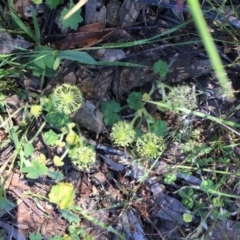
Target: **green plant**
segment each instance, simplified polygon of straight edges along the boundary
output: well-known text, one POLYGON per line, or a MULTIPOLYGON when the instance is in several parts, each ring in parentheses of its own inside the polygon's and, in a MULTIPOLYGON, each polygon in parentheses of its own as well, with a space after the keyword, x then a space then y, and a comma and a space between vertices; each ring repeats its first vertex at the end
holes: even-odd
POLYGON ((53 203, 57 204, 60 209, 65 209, 72 205, 75 197, 74 186, 71 184, 65 183, 61 183, 61 182, 56 185, 52 187, 48 196, 49 196, 49 201, 53 203))
MULTIPOLYGON (((81 9, 79 9, 67 19, 64 19, 64 17, 69 11, 69 9, 73 8, 74 5, 72 1, 71 0, 68 8, 63 8, 60 15, 61 15, 60 19, 62 23, 63 27, 68 28, 66 27, 70 27, 72 29, 76 30, 78 26, 78 24, 82 22, 83 20, 83 19, 80 14, 81 14, 81 9)), ((54 9, 56 9, 58 6, 59 5, 64 3, 64 0, 47 0, 46 3, 51 10, 54 9)), ((34 0, 33 2, 36 4, 40 4, 44 1, 40 0, 34 0)))
POLYGON ((195 196, 194 193, 193 189, 189 189, 188 191, 184 191, 182 190, 177 193, 182 197, 182 203, 190 210, 192 209, 195 203, 195 200, 197 196, 197 193, 195 196))
POLYGON ((164 78, 167 75, 168 69, 167 63, 161 60, 158 60, 158 61, 154 63, 153 69, 154 73, 158 73, 160 77, 164 78))
POLYGON ((187 213, 185 213, 184 215, 183 213, 183 218, 184 222, 188 223, 192 222, 193 218, 191 214, 187 213))
POLYGON ((68 28, 66 27, 70 27, 72 29, 76 30, 78 28, 78 24, 82 22, 83 20, 83 19, 80 14, 81 13, 81 9, 80 9, 71 15, 69 18, 65 19, 64 18, 64 17, 74 5, 72 2, 70 5, 69 3, 69 8, 64 8, 61 13, 61 17, 60 17, 63 27, 68 28))
POLYGON ((42 237, 40 233, 30 233, 29 235, 29 239, 32 240, 42 240, 42 237))
POLYGON ((179 110, 177 109, 181 107, 191 110, 192 110, 196 108, 197 104, 197 99, 196 94, 193 87, 190 87, 186 85, 182 85, 182 86, 172 88, 168 95, 163 99, 163 102, 167 104, 170 109, 175 112, 179 110))
POLYGON ((177 180, 177 176, 174 174, 166 174, 164 180, 165 183, 168 184, 172 184, 177 180))
POLYGON ((112 130, 111 136, 115 144, 119 145, 120 146, 125 147, 131 144, 135 139, 136 132, 134 131, 133 127, 129 123, 121 121, 113 125, 112 130))
POLYGON ((81 107, 83 103, 83 99, 81 91, 75 86, 72 86, 68 84, 62 84, 62 85, 55 88, 51 96, 51 99, 53 103, 53 106, 60 112, 62 112, 66 114, 70 114, 74 112, 81 107))
POLYGON ((164 141, 162 137, 158 137, 156 134, 152 133, 149 132, 149 133, 144 134, 140 137, 137 139, 136 143, 137 151, 141 157, 149 159, 154 158, 158 158, 162 153, 165 149, 165 145, 164 141))
POLYGON ((110 101, 104 101, 101 106, 101 112, 103 113, 104 119, 104 123, 107 125, 112 125, 121 119, 119 113, 121 110, 120 104, 112 100, 110 101))
MULTIPOLYGON (((217 125, 226 127, 233 132, 231 128, 240 126, 239 124, 223 119, 226 117, 213 117, 197 111, 197 94, 194 87, 189 85, 173 87, 167 86, 161 81, 166 75, 168 71, 168 66, 166 62, 159 60, 153 65, 153 71, 159 75, 159 80, 154 83, 150 93, 132 92, 126 99, 124 107, 122 102, 110 101, 102 102, 101 109, 103 113, 105 124, 113 127, 109 136, 116 146, 122 147, 130 157, 128 164, 135 170, 140 165, 143 175, 138 181, 138 186, 130 191, 121 186, 124 196, 137 196, 139 187, 144 188, 145 180, 149 177, 160 178, 167 188, 173 187, 176 181, 181 184, 178 173, 188 173, 189 177, 201 178, 201 185, 188 183, 174 193, 178 193, 182 203, 190 210, 182 216, 184 222, 189 223, 200 218, 200 223, 196 230, 195 235, 203 231, 203 225, 214 219, 214 221, 227 219, 230 215, 232 199, 239 198, 224 185, 234 185, 240 173, 228 169, 232 162, 237 163, 231 152, 234 144, 227 144, 214 138, 207 142, 203 137, 199 128, 192 124, 192 119, 187 119, 181 124, 182 119, 178 116, 185 115, 189 116, 193 115, 212 121, 217 125), (184 154, 184 158, 167 160, 165 156, 160 159, 163 153, 173 142, 177 144, 180 153, 184 154), (168 161, 169 168, 159 173, 155 174, 155 165, 160 161, 168 161), (179 117, 177 121, 168 128, 164 117, 169 110, 171 115, 179 117), (155 86, 161 91, 163 98, 159 101, 153 101, 155 86)), ((90 212, 83 211, 81 207, 74 205, 75 197, 75 190, 73 184, 63 183, 64 177, 61 172, 67 155, 74 167, 81 171, 89 171, 97 159, 95 149, 86 142, 82 136, 79 127, 72 122, 70 115, 80 108, 84 100, 81 92, 77 87, 64 84, 59 84, 48 97, 40 95, 16 86, 14 79, 25 70, 30 71, 36 76, 42 78, 41 87, 42 90, 45 76, 52 77, 56 72, 62 59, 68 59, 83 64, 101 65, 140 66, 136 64, 96 62, 88 53, 80 51, 58 51, 46 46, 40 46, 41 35, 36 16, 32 15, 33 28, 27 25, 12 11, 11 16, 13 21, 20 27, 21 31, 28 35, 36 44, 32 52, 26 50, 22 53, 1 56, 0 85, 1 89, 0 98, 0 111, 4 114, 0 116, 0 125, 10 137, 0 145, 2 149, 10 143, 14 146, 13 159, 8 169, 2 165, 0 169, 1 174, 5 168, 11 172, 17 160, 20 171, 28 178, 33 179, 50 177, 56 182, 52 185, 47 199, 30 193, 29 196, 35 196, 55 204, 61 217, 69 223, 68 233, 63 236, 56 236, 51 239, 94 239, 85 228, 79 226, 83 217, 96 225, 124 239, 115 229, 92 217, 90 212), (5 101, 5 96, 16 92, 25 101, 24 106, 9 114, 5 101), (40 134, 47 148, 54 151, 50 156, 42 154, 35 156, 35 141, 39 139, 40 134), (16 123, 15 116, 20 116, 20 121, 16 123)), ((172 33, 189 24, 190 20, 152 38, 128 43, 110 44, 95 47, 91 49, 122 47, 126 47, 159 41, 159 36, 163 41, 164 36, 172 33)), ((79 12, 66 22, 63 18, 68 11, 66 7, 61 14, 61 18, 65 27, 76 28, 81 20, 79 12)), ((10 204, 6 201, 4 190, 1 186, 0 202, 3 208, 11 209, 10 204)), ((50 8, 55 8, 64 1, 46 1, 50 8)), ((134 206, 135 198, 127 198, 123 209, 129 205, 134 206)), ((30 233, 29 239, 42 239, 41 235, 37 233, 30 233)), ((74 5, 70 4, 70 9, 74 5)))
POLYGON ((40 163, 36 160, 32 160, 29 166, 24 167, 22 170, 23 173, 27 173, 26 176, 27 177, 31 179, 36 179, 42 176, 46 176, 48 173, 48 169, 45 165, 40 163))

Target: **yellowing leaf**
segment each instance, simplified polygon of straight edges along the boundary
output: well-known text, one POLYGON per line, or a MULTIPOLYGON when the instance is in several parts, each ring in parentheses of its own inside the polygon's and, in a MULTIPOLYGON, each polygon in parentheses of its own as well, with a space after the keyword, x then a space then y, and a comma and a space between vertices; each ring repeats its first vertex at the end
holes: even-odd
POLYGON ((68 183, 58 183, 58 184, 52 187, 50 192, 48 196, 50 201, 50 202, 54 203, 58 205, 60 209, 65 209, 72 205, 75 196, 74 187, 72 184, 68 183))
POLYGON ((63 160, 59 157, 58 156, 54 156, 53 161, 54 165, 58 167, 60 167, 64 165, 64 164, 63 160))

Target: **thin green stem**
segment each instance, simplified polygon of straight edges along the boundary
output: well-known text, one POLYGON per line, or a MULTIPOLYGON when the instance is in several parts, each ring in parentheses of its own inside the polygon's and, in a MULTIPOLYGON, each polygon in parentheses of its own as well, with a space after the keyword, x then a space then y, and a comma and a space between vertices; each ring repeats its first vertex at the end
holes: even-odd
POLYGON ((203 14, 201 10, 201 5, 200 5, 198 0, 188 0, 188 4, 198 31, 199 32, 205 48, 212 64, 220 85, 225 93, 228 100, 233 100, 234 96, 231 86, 219 55, 216 46, 210 33, 205 19, 203 14))

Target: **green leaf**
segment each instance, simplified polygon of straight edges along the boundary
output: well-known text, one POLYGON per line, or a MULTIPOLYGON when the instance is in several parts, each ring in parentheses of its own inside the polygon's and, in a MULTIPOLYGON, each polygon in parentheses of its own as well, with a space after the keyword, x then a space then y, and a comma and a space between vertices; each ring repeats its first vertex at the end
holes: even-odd
POLYGON ((97 60, 96 65, 101 66, 118 66, 133 67, 137 67, 142 68, 147 67, 146 65, 136 64, 137 63, 124 62, 120 62, 116 61, 112 62, 102 61, 98 61, 97 60))
POLYGON ((54 53, 55 53, 52 49, 47 46, 36 46, 32 55, 29 59, 29 65, 31 66, 33 73, 34 76, 41 76, 44 71, 45 75, 50 76, 54 74, 53 67, 55 62, 55 58, 54 53))
POLYGON ((60 50, 62 51, 58 51, 57 56, 60 59, 66 59, 74 61, 76 61, 87 64, 96 64, 96 63, 95 59, 91 57, 88 53, 80 51, 72 50, 60 50))
POLYGON ((210 189, 213 185, 213 184, 212 180, 208 179, 207 180, 203 180, 201 184, 201 189, 206 190, 210 189))
POLYGON ((46 4, 48 5, 51 10, 56 9, 57 6, 64 3, 64 0, 46 0, 46 4))
POLYGON ((188 195, 182 190, 181 190, 177 193, 183 198, 188 198, 188 195))
POLYGON ((13 128, 11 128, 9 132, 10 133, 10 137, 13 142, 16 149, 18 148, 19 144, 18 136, 15 129, 13 128))
POLYGON ((24 156, 27 158, 33 154, 34 148, 32 144, 28 142, 27 141, 24 145, 24 156))
POLYGON ((64 218, 71 224, 73 222, 75 222, 77 225, 80 221, 80 220, 79 216, 78 216, 70 211, 71 210, 64 209, 59 211, 61 212, 59 213, 61 213, 63 218, 64 218))
POLYGON ((22 170, 23 173, 27 173, 27 175, 26 176, 31 179, 36 179, 40 177, 41 176, 47 175, 48 171, 48 169, 45 165, 41 164, 36 160, 33 160, 31 163, 31 165, 24 168, 22 170))
POLYGON ((55 236, 51 238, 48 238, 48 240, 64 240, 64 238, 59 236, 55 236))
POLYGON ((0 110, 3 111, 4 111, 5 103, 5 97, 3 93, 1 91, 0 93, 0 110))
POLYGON ((118 116, 120 115, 116 113, 112 113, 111 115, 104 116, 104 123, 108 126, 110 126, 117 122, 121 120, 120 116, 118 116))
POLYGON ((34 33, 32 32, 31 28, 25 25, 24 23, 19 17, 12 9, 10 12, 10 14, 12 18, 19 27, 30 37, 36 42, 37 42, 37 40, 34 33))
POLYGON ((106 101, 102 103, 101 108, 101 112, 103 113, 104 119, 104 123, 109 126, 110 125, 112 125, 120 120, 120 117, 118 113, 121 109, 120 104, 112 100, 110 101, 106 101))
POLYGON ((61 182, 51 188, 51 190, 48 196, 50 201, 50 202, 55 203, 59 206, 60 209, 65 209, 72 205, 75 196, 74 187, 72 184, 68 183, 63 183, 61 182))
POLYGON ((66 124, 70 122, 70 120, 69 116, 63 113, 57 112, 49 112, 46 117, 46 121, 52 126, 59 128, 63 127, 66 124))
POLYGON ((167 126, 165 121, 157 120, 155 124, 150 126, 150 128, 151 132, 152 132, 159 136, 163 136, 168 130, 167 126))
POLYGON ((51 146, 54 146, 57 139, 58 139, 58 135, 52 130, 48 130, 50 131, 44 133, 45 143, 51 146))
POLYGON ((48 177, 50 177, 51 178, 57 182, 62 181, 64 178, 64 176, 61 172, 57 171, 49 171, 48 173, 48 177))
POLYGON ((177 176, 174 174, 167 174, 164 179, 164 182, 168 184, 172 184, 177 180, 177 176))
POLYGON ((55 60, 55 61, 53 65, 53 70, 56 70, 59 66, 61 60, 58 56, 55 60))
POLYGON ((121 111, 121 109, 120 104, 112 100, 108 101, 106 101, 102 103, 101 108, 102 113, 104 114, 109 112, 113 112, 117 113, 121 111))
POLYGON ((158 61, 154 63, 153 69, 154 73, 158 73, 161 77, 165 77, 167 75, 168 69, 167 63, 161 60, 158 60, 158 61))
POLYGON ((188 197, 189 198, 184 198, 182 201, 182 202, 188 209, 192 209, 194 205, 194 200, 193 199, 188 197))
POLYGON ((142 97, 144 96, 140 93, 138 92, 134 92, 132 93, 128 96, 128 97, 127 101, 130 108, 134 110, 138 110, 142 108, 143 106, 142 97))
POLYGON ((40 233, 35 233, 37 234, 31 233, 29 235, 29 239, 32 240, 42 240, 42 237, 40 233))
POLYGON ((3 210, 7 212, 10 212, 14 207, 15 209, 16 205, 7 199, 3 197, 1 199, 0 210, 0 214, 1 214, 3 210))
POLYGON ((74 4, 70 4, 69 7, 70 8, 64 8, 61 13, 60 19, 62 23, 62 26, 66 28, 70 27, 72 29, 76 30, 78 28, 78 24, 82 22, 83 20, 83 19, 80 14, 81 14, 81 9, 80 9, 74 13, 67 19, 63 19, 66 14, 68 13, 71 8, 73 8, 74 4))
POLYGON ((35 30, 35 34, 36 40, 39 44, 41 40, 41 36, 40 29, 38 23, 38 21, 35 13, 33 9, 32 10, 32 16, 35 30))

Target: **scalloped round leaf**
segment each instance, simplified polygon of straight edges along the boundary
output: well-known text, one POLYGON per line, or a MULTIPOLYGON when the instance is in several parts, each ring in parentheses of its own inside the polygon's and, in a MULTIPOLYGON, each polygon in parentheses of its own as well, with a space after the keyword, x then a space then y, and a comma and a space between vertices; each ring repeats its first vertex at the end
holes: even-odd
POLYGON ((65 209, 69 207, 73 204, 73 202, 75 195, 74 188, 73 184, 67 183, 63 183, 61 182, 51 188, 51 190, 48 196, 50 201, 50 202, 54 203, 58 205, 60 209, 65 209))
POLYGON ((80 24, 83 20, 83 19, 80 14, 81 14, 81 9, 80 9, 74 13, 68 18, 64 20, 63 17, 64 19, 64 17, 74 5, 75 4, 71 4, 70 3, 69 8, 64 8, 61 13, 60 19, 63 27, 67 28, 70 27, 70 28, 76 30, 78 28, 79 22, 80 24))

